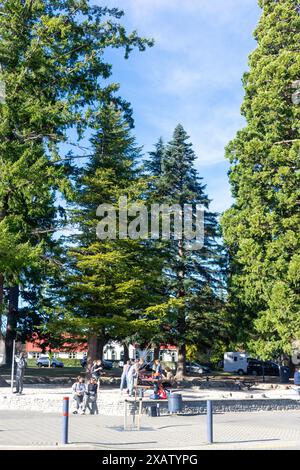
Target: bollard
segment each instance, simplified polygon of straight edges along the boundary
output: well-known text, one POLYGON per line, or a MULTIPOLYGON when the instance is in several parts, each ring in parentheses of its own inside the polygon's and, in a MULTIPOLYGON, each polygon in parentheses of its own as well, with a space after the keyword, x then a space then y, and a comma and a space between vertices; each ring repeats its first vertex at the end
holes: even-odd
POLYGON ((68 444, 68 439, 69 419, 69 397, 64 397, 63 400, 63 416, 62 435, 62 444, 68 444))
POLYGON ((142 398, 140 398, 139 401, 139 407, 138 420, 137 429, 140 430, 141 421, 142 409, 142 398))
POLYGON ((209 444, 212 444, 213 442, 213 407, 212 402, 213 401, 209 400, 207 402, 207 440, 209 444))
POLYGON ((127 401, 125 398, 124 403, 124 431, 128 430, 127 429, 127 401))
POLYGON ((156 406, 157 406, 157 417, 160 417, 160 405, 158 402, 156 406))

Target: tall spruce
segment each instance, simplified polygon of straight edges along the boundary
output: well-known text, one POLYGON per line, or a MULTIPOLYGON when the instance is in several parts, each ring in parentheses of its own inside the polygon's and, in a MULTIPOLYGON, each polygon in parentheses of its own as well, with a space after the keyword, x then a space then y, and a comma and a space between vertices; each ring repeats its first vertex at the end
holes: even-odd
POLYGON ((300 231, 300 107, 295 98, 300 87, 300 13, 298 0, 261 0, 262 14, 254 35, 259 47, 250 55, 249 65, 251 69, 244 76, 245 97, 241 112, 247 121, 247 126, 238 132, 235 139, 227 146, 227 158, 231 161, 230 180, 235 203, 225 214, 222 221, 224 236, 229 250, 231 263, 230 286, 230 300, 236 343, 265 358, 270 358, 291 353, 292 341, 300 338, 300 231))
POLYGON ((162 150, 161 143, 151 155, 153 164, 149 161, 147 167, 152 169, 155 176, 157 164, 157 150, 161 156, 161 171, 155 182, 154 196, 157 203, 171 205, 178 204, 183 208, 184 204, 200 205, 204 208, 204 244, 201 249, 189 250, 185 239, 173 239, 160 243, 165 262, 163 272, 165 295, 171 298, 177 298, 179 302, 170 312, 168 328, 164 331, 164 340, 177 345, 179 349, 179 353, 177 373, 182 376, 185 372, 186 345, 195 343, 199 349, 211 346, 214 331, 221 328, 221 322, 217 314, 221 312, 222 294, 222 250, 219 244, 218 235, 218 225, 216 214, 209 211, 209 200, 205 192, 205 186, 198 174, 195 165, 196 156, 189 141, 189 137, 182 126, 178 125, 175 130, 171 141, 162 150))
POLYGON ((145 183, 136 167, 141 155, 124 114, 113 105, 109 104, 102 107, 95 118, 95 134, 91 141, 93 146, 93 154, 89 162, 79 173, 74 193, 74 201, 72 221, 79 232, 71 238, 73 245, 69 250, 69 268, 65 280, 65 287, 62 292, 64 299, 64 315, 58 314, 60 320, 53 325, 73 335, 80 335, 88 339, 88 367, 95 358, 102 358, 104 345, 113 339, 127 344, 133 338, 138 338, 139 342, 149 342, 153 336, 159 332, 160 322, 156 308, 165 311, 168 307, 162 304, 160 292, 160 281, 161 271, 160 258, 154 256, 151 245, 145 240, 126 238, 120 238, 119 221, 119 197, 127 197, 128 203, 143 202, 143 195, 145 191, 145 183), (114 238, 98 239, 96 232, 97 225, 102 218, 97 217, 97 207, 102 204, 106 204, 115 209, 116 219, 112 226, 115 233, 114 238))
MULTIPOLYGON (((5 248, 1 253, 0 297, 1 313, 6 313, 6 340, 7 362, 11 360, 13 338, 16 334, 20 286, 28 285, 31 274, 31 263, 36 273, 37 265, 53 258, 53 242, 52 235, 57 221, 56 191, 67 192, 70 156, 61 144, 68 142, 68 129, 74 128, 80 140, 89 122, 89 118, 103 101, 110 100, 120 104, 127 112, 129 120, 131 112, 130 106, 118 96, 118 85, 104 81, 111 76, 111 65, 104 60, 103 53, 108 48, 124 48, 126 58, 134 47, 143 50, 152 42, 138 36, 136 31, 128 35, 119 20, 124 13, 115 8, 111 9, 90 5, 89 0, 23 0, 4 0, 0 6, 0 80, 5 86, 5 99, 1 98, 0 111, 0 246, 5 248), (17 256, 6 256, 6 247, 10 245, 17 256)), ((44 267, 40 271, 40 276, 31 276, 31 288, 42 282, 44 267)))

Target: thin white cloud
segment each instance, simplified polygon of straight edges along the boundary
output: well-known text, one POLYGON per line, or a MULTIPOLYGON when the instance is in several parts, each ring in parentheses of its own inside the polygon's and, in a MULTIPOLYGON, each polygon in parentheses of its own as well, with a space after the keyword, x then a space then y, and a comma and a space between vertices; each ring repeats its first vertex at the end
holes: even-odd
POLYGON ((131 16, 141 22, 143 20, 147 22, 156 15, 157 12, 161 13, 165 12, 170 13, 174 11, 179 15, 183 13, 197 13, 202 15, 213 14, 217 14, 216 21, 223 22, 230 21, 235 11, 240 8, 241 4, 251 6, 255 4, 256 0, 123 0, 118 2, 118 0, 107 0, 105 3, 110 6, 117 6, 129 12, 131 16))
MULTIPOLYGON (((256 45, 251 37, 260 13, 256 0, 102 0, 97 0, 99 4, 122 8, 125 12, 124 20, 128 30, 136 28, 141 35, 155 38, 155 47, 144 54, 134 56, 127 66, 122 63, 119 78, 126 97, 132 102, 136 124, 137 140, 145 145, 145 151, 149 151, 160 135, 167 141, 170 140, 174 128, 180 121, 189 134, 198 158, 196 165, 204 170, 224 162, 224 148, 245 123, 239 112, 243 94, 241 79, 243 73, 247 68, 247 56, 256 45)), ((225 175, 220 180, 220 188, 213 187, 216 208, 223 210, 230 200, 228 186, 225 175)))

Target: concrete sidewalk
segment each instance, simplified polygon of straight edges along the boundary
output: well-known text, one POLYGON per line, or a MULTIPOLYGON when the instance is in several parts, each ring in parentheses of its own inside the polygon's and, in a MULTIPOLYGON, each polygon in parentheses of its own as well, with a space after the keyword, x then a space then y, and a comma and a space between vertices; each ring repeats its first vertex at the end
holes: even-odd
POLYGON ((215 445, 206 445, 206 416, 186 416, 142 417, 141 431, 124 431, 122 417, 86 416, 71 415, 70 422, 69 446, 60 446, 62 416, 54 414, 45 414, 34 412, 10 411, 0 411, 0 449, 25 449, 35 448, 76 449, 131 450, 138 449, 154 451, 160 449, 186 450, 241 449, 300 449, 300 411, 276 412, 227 413, 214 416, 214 435, 215 445))

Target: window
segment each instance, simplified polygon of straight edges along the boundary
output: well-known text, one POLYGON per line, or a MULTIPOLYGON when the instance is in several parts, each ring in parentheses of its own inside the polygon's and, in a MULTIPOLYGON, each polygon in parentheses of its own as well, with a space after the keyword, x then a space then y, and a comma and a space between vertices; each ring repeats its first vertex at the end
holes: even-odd
POLYGON ((69 355, 69 359, 76 359, 77 355, 75 352, 70 352, 69 355))
POLYGON ((234 362, 237 362, 237 356, 234 356, 234 362))
POLYGON ((116 359, 116 354, 115 350, 112 350, 111 354, 111 358, 114 362, 116 359))

